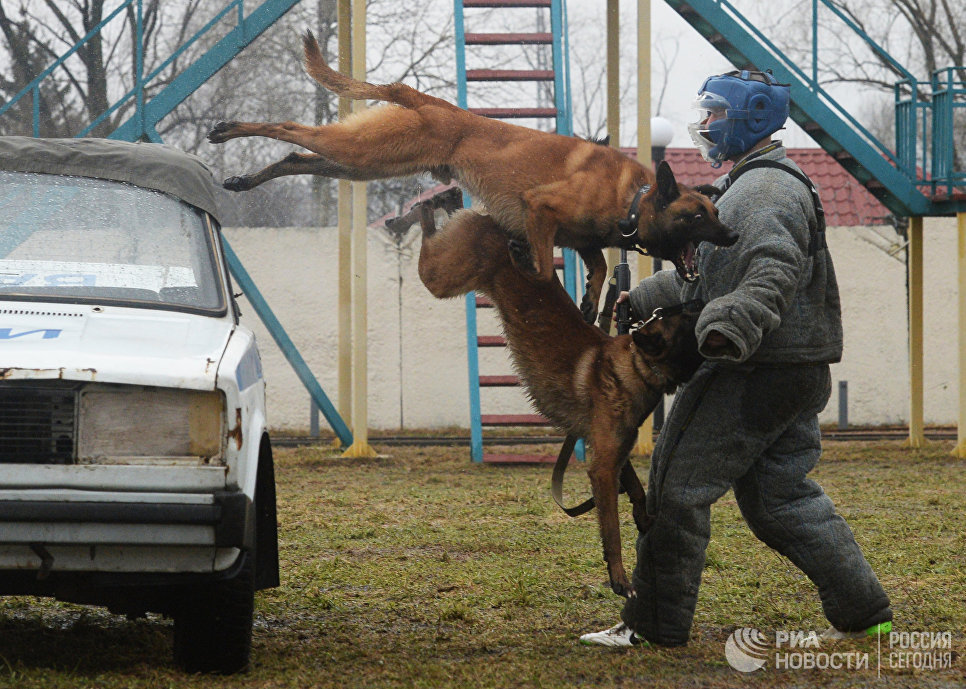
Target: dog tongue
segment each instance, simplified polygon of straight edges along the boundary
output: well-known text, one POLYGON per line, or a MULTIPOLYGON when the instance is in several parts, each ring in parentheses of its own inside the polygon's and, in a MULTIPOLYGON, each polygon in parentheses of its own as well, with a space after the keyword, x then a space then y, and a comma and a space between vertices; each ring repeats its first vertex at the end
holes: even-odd
POLYGON ((674 259, 673 262, 680 276, 687 282, 694 282, 697 278, 694 261, 695 257, 695 247, 693 243, 689 242, 681 252, 678 258, 674 259))

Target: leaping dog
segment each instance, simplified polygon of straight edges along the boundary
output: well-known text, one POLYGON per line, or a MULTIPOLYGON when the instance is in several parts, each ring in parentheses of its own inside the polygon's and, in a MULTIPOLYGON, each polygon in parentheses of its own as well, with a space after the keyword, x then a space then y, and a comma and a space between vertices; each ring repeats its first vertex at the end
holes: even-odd
MULTIPOLYGON (((419 205, 423 234, 418 265, 419 277, 433 295, 440 298, 455 297, 476 289, 489 297, 499 311, 514 367, 535 407, 563 432, 587 439, 594 453, 588 469, 612 591, 628 597, 635 593, 623 567, 617 505, 620 477, 637 436, 637 429, 662 396, 688 380, 702 362, 693 330, 697 314, 685 312, 662 319, 655 319, 630 334, 612 337, 586 322, 554 274, 549 281, 540 279, 529 270, 529 254, 509 249, 507 235, 494 218, 469 210, 458 210, 438 233, 432 209, 446 205, 429 201, 419 205)), ((645 530, 648 523, 642 486, 635 476, 628 488, 638 529, 645 530)))
POLYGON ((376 85, 353 79, 328 67, 312 33, 303 36, 306 71, 314 80, 342 97, 388 101, 389 105, 368 109, 337 123, 313 127, 290 122, 276 123, 218 122, 207 136, 216 145, 238 137, 263 136, 299 145, 314 153, 293 153, 258 172, 226 179, 223 186, 232 191, 248 190, 279 176, 307 174, 354 180, 369 180, 428 173, 445 182, 453 179, 482 202, 499 227, 529 242, 535 271, 544 282, 553 278, 553 245, 575 248, 588 267, 588 287, 581 311, 592 320, 607 271, 602 247, 640 247, 651 255, 672 261, 683 278, 694 279, 695 247, 701 240, 730 247, 738 236, 718 221, 717 210, 705 195, 676 182, 670 167, 662 161, 655 172, 611 147, 572 137, 554 134, 483 117, 402 84, 376 85))

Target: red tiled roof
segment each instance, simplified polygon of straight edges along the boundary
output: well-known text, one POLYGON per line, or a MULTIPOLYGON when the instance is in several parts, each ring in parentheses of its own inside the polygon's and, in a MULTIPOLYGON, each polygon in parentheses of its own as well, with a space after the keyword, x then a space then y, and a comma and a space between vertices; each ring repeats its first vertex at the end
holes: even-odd
MULTIPOLYGON (((821 148, 789 148, 787 154, 817 186, 825 210, 827 225, 831 227, 879 225, 884 224, 891 213, 830 155, 821 148)), ((724 167, 715 170, 703 159, 696 148, 668 148, 665 152, 665 159, 671 167, 678 181, 691 186, 712 182, 727 171, 724 167)), ((633 157, 636 152, 632 149, 623 149, 633 157)))

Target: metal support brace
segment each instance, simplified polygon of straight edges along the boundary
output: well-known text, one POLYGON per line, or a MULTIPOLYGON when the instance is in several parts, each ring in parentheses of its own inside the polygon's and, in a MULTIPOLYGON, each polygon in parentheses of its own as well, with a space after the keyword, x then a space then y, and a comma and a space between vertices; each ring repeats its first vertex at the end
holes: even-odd
POLYGON ((921 449, 925 444, 923 415, 923 217, 911 217, 908 230, 909 236, 908 274, 909 292, 909 362, 910 384, 910 413, 908 446, 921 449))
MULTIPOLYGON (((352 290, 352 422, 354 441, 343 453, 343 457, 374 457, 378 453, 368 444, 367 367, 367 193, 366 182, 352 182, 352 230, 351 234, 352 290)), ((366 11, 365 0, 352 0, 351 40, 352 44, 352 77, 364 82, 366 76, 366 11)), ((366 101, 354 101, 353 112, 360 112, 366 108, 366 101)))
POLYGON ((958 244, 958 314, 959 382, 959 399, 957 444, 953 451, 953 455, 962 458, 966 457, 966 212, 959 212, 957 216, 958 244))
MULTIPOLYGON (((651 85, 651 43, 650 0, 638 0, 638 21, 637 34, 638 68, 637 72, 638 88, 637 119, 638 161, 649 167, 653 164, 651 157, 650 101, 651 85)), ((634 451, 638 455, 648 456, 653 452, 654 414, 647 417, 639 429, 634 451)), ((639 255, 637 262, 637 279, 641 280, 653 274, 653 261, 650 257, 639 255)))

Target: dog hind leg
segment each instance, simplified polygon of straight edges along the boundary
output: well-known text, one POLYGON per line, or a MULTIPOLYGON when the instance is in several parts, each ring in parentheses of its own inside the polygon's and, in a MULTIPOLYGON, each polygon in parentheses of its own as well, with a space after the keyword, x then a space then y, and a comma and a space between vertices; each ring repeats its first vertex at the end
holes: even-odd
POLYGON ((207 140, 216 145, 235 138, 259 136, 295 144, 320 155, 333 166, 325 172, 312 173, 359 180, 370 180, 412 175, 446 167, 453 143, 445 137, 458 135, 452 132, 441 133, 438 123, 424 119, 419 113, 397 106, 383 106, 369 109, 352 115, 343 121, 315 127, 303 125, 294 122, 272 123, 220 122, 209 131, 207 140))
POLYGON ((357 173, 351 169, 338 165, 318 154, 304 154, 293 152, 281 160, 266 167, 258 172, 247 175, 230 177, 224 180, 223 184, 224 188, 233 191, 246 191, 256 187, 269 180, 284 176, 304 174, 343 179, 355 179, 357 173))
POLYGON ((604 558, 608 571, 610 585, 615 594, 627 597, 633 597, 635 592, 623 566, 618 509, 618 488, 620 473, 620 462, 627 454, 621 454, 622 444, 614 438, 613 430, 616 426, 611 417, 605 413, 597 413, 594 421, 590 438, 594 454, 590 465, 587 470, 596 504, 597 513, 604 558))

